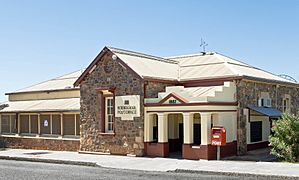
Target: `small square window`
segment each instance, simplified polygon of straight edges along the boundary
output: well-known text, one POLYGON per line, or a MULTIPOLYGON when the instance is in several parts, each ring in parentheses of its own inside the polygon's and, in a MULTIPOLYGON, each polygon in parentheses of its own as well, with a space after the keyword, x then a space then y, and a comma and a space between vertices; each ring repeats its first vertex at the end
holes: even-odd
POLYGON ((125 100, 124 103, 124 105, 129 105, 129 100, 125 100))

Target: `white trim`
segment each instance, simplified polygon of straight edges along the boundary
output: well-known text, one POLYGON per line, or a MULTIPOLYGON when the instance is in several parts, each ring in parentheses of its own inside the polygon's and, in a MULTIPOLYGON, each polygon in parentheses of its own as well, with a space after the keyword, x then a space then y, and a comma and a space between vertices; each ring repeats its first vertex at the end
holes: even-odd
POLYGON ((12 133, 12 116, 14 115, 10 115, 10 133, 12 133))
POLYGON ((38 136, 40 136, 41 132, 41 127, 40 129, 41 124, 40 119, 40 114, 38 114, 38 136))
POLYGON ((53 132, 52 134, 53 129, 52 124, 52 120, 53 114, 50 114, 50 133, 52 136, 53 132))
POLYGON ((62 137, 64 133, 63 130, 63 113, 60 113, 60 117, 61 129, 61 135, 62 137))
POLYGON ((105 97, 105 133, 114 133, 114 129, 113 125, 114 121, 113 117, 114 113, 113 115, 114 108, 113 103, 113 97, 105 97), (108 100, 111 100, 112 105, 109 106, 111 109, 112 107, 111 112, 109 115, 107 111, 108 104, 108 100), (110 123, 108 120, 109 116, 111 117, 112 115, 112 120, 110 123), (109 124, 112 124, 112 128, 110 131, 109 128, 109 124))
POLYGON ((74 122, 75 128, 75 132, 74 130, 75 133, 75 137, 77 134, 76 125, 77 123, 76 122, 77 118, 75 113, 74 115, 74 119, 75 123, 74 122))
POLYGON ((29 114, 28 117, 28 122, 29 126, 28 129, 28 133, 31 134, 31 114, 29 114))
POLYGON ((0 114, 0 135, 2 132, 2 114, 0 114))
POLYGON ((14 134, 16 135, 11 135, 1 134, 0 137, 6 137, 21 138, 36 139, 44 139, 59 140, 67 140, 80 141, 80 140, 79 136, 74 137, 76 136, 73 137, 75 138, 71 138, 71 136, 65 137, 48 137, 42 136, 38 137, 33 135, 35 134, 30 134, 33 136, 27 135, 29 136, 20 135, 14 134))
POLYGON ((22 115, 18 114, 18 130, 17 134, 19 135, 21 133, 20 130, 21 132, 20 126, 21 128, 20 121, 20 116, 22 115))

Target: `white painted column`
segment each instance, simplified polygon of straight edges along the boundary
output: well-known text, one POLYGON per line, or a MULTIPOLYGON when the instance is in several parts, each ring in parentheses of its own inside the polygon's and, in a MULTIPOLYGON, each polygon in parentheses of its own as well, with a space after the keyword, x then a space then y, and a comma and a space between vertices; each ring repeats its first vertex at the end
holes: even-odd
POLYGON ((2 132, 2 115, 0 113, 0 135, 2 132))
POLYGON ((76 114, 74 114, 74 118, 75 122, 74 121, 75 129, 75 137, 77 135, 77 131, 76 126, 77 122, 76 121, 77 117, 76 119, 76 114))
POLYGON ((193 129, 193 115, 189 113, 183 113, 183 122, 184 132, 183 130, 184 134, 184 144, 193 144, 193 141, 194 137, 193 139, 194 134, 193 129))
POLYGON ((29 124, 28 133, 31 134, 31 115, 30 116, 29 114, 28 119, 29 124))
POLYGON ((167 114, 161 113, 156 114, 158 115, 158 142, 161 143, 168 142, 168 127, 167 114))
POLYGON ((62 137, 64 133, 63 130, 63 114, 61 112, 60 116, 61 130, 61 135, 62 137))
POLYGON ((201 117, 201 143, 202 145, 206 145, 211 144, 211 113, 200 113, 201 117))
POLYGON ((50 124, 49 122, 50 128, 50 134, 52 135, 53 130, 52 123, 52 119, 53 117, 51 113, 50 116, 50 124))
POLYGON ((21 127, 20 121, 20 117, 21 117, 19 113, 18 116, 18 135, 20 135, 20 129, 21 131, 20 127, 21 127))
POLYGON ((36 136, 40 136, 41 132, 41 127, 40 114, 38 114, 38 135, 36 136))
POLYGON ((154 115, 146 114, 145 116, 144 131, 144 141, 147 142, 152 142, 153 140, 153 119, 154 115))
POLYGON ((9 132, 12 133, 12 122, 11 124, 12 120, 12 115, 9 115, 10 119, 9 124, 9 130, 10 128, 9 132))

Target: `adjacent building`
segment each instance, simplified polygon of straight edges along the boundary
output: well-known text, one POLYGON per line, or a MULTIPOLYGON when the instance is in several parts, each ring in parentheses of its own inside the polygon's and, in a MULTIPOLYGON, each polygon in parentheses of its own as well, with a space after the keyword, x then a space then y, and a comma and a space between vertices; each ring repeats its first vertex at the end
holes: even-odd
POLYGON ((65 150, 77 150, 82 153, 110 154, 157 157, 166 157, 179 154, 186 159, 216 159, 216 147, 211 145, 211 127, 220 125, 226 129, 226 145, 221 148, 221 156, 241 155, 252 149, 268 146, 268 138, 273 121, 277 121, 283 111, 294 113, 299 109, 299 84, 218 53, 211 52, 164 58, 115 48, 105 47, 90 64, 83 73, 79 71, 21 91, 9 93, 9 102, 5 103, 0 111, 1 116, 1 136, 9 147, 17 147, 65 150))
POLYGON ((80 133, 80 92, 79 88, 74 88, 73 84, 83 71, 81 70, 66 75, 22 89, 18 91, 7 93, 9 101, 2 104, 0 108, 0 131, 2 140, 6 147, 19 148, 41 149, 56 150, 69 150, 76 151, 79 149, 80 133))

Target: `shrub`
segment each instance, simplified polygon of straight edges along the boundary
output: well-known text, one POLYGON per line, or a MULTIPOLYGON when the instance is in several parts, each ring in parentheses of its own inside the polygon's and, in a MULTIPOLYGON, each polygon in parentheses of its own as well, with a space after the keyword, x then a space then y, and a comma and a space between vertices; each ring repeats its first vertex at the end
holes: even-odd
POLYGON ((273 126, 271 130, 273 131, 273 134, 269 136, 270 145, 272 146, 271 153, 272 154, 282 160, 290 162, 298 162, 299 160, 299 113, 297 113, 297 115, 287 113, 283 114, 282 118, 278 120, 273 122, 273 126))

